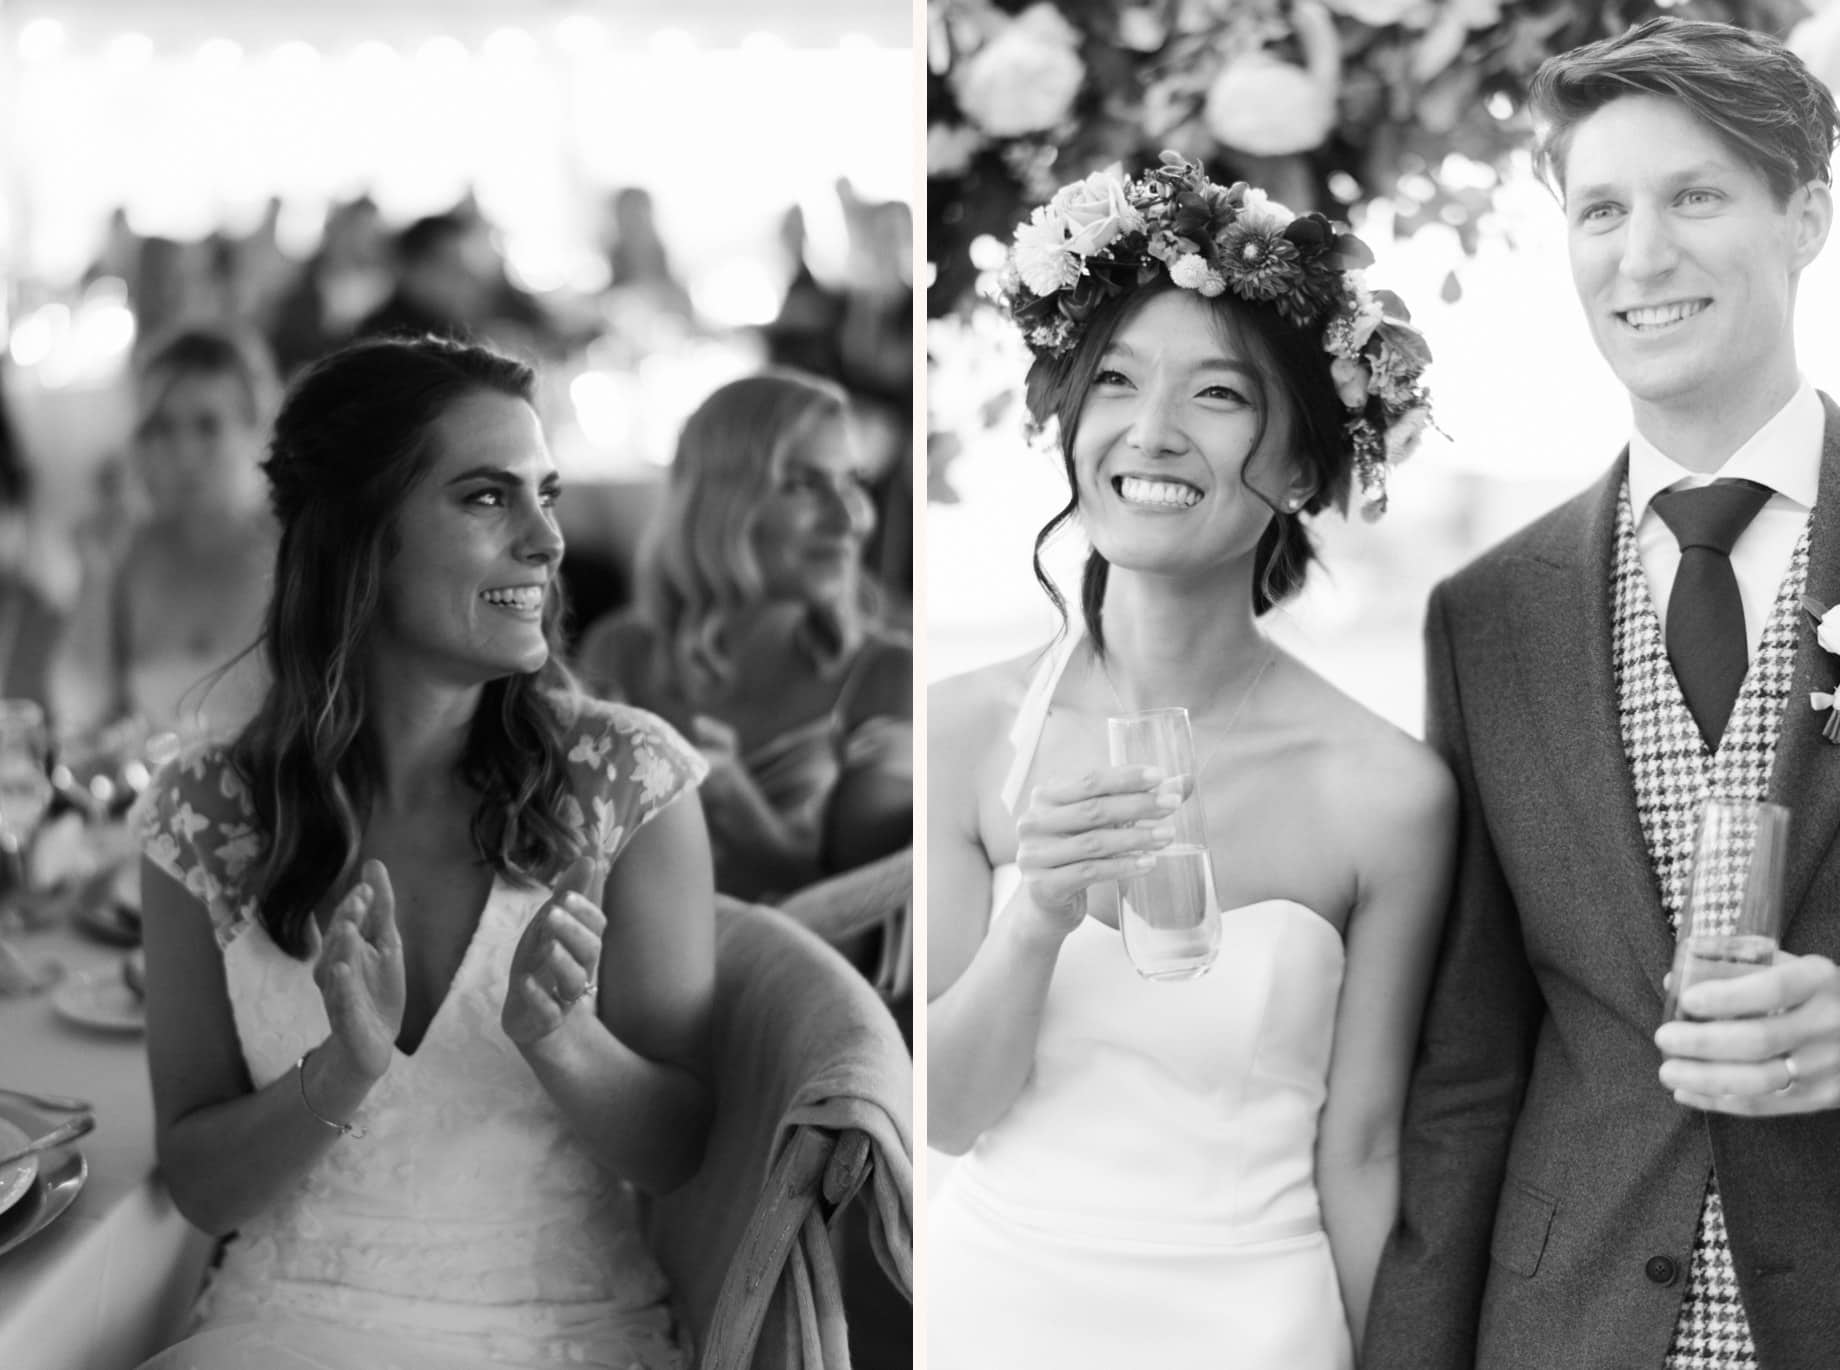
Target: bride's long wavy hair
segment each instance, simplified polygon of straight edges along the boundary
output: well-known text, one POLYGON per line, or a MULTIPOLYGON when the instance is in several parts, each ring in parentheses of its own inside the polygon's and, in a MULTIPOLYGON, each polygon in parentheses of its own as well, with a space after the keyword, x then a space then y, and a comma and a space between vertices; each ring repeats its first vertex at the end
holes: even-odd
MULTIPOLYGON (((1303 518, 1328 507, 1345 507, 1353 472, 1340 429, 1342 410, 1319 327, 1293 325, 1272 309, 1247 306, 1223 295, 1210 300, 1218 327, 1254 368, 1260 421, 1252 451, 1263 445, 1275 403, 1283 403, 1291 419, 1292 455, 1313 477, 1314 493, 1295 513, 1278 506, 1248 482, 1242 466, 1241 485, 1272 508, 1274 516, 1255 548, 1252 592, 1254 613, 1260 615, 1300 589, 1317 552, 1303 518)), ((1043 566, 1043 552, 1053 538, 1079 515, 1078 485, 1073 453, 1084 404, 1113 337, 1150 298, 1178 288, 1165 280, 1106 300, 1093 311, 1073 348, 1058 356, 1038 355, 1027 372, 1024 403, 1034 425, 1055 428, 1069 490, 1068 501, 1038 532, 1032 566, 1036 579, 1066 622, 1067 601, 1043 566)), ((1086 558, 1081 577, 1080 603, 1083 622, 1096 650, 1105 652, 1101 613, 1111 564, 1095 549, 1086 558)))
MULTIPOLYGON (((275 943, 296 958, 306 955, 306 926, 320 900, 355 874, 364 827, 379 786, 379 754, 366 695, 365 654, 378 620, 385 569, 397 549, 395 521, 406 497, 433 462, 434 424, 459 401, 482 392, 533 402, 536 378, 528 366, 478 347, 426 338, 361 342, 322 358, 292 384, 278 416, 263 469, 280 531, 273 590, 260 643, 273 682, 260 710, 232 745, 229 759, 249 789, 263 846, 253 873, 261 920, 275 943)), ((563 820, 567 795, 565 729, 576 693, 559 655, 560 596, 551 595, 542 620, 551 655, 541 669, 487 682, 463 749, 458 775, 481 796, 470 826, 474 849, 497 871, 519 885, 551 879, 578 854, 582 840, 563 820)))
MULTIPOLYGON (((786 368, 770 368, 719 387, 690 415, 682 428, 661 505, 638 559, 634 601, 653 631, 656 658, 651 664, 652 677, 695 699, 726 683, 733 674, 731 644, 734 631, 762 606, 768 593, 751 538, 757 511, 782 476, 787 456, 823 422, 848 422, 848 398, 840 388, 818 377, 786 368)), ((805 638, 821 665, 848 659, 880 613, 879 596, 872 578, 863 571, 849 597, 807 606, 805 638)))

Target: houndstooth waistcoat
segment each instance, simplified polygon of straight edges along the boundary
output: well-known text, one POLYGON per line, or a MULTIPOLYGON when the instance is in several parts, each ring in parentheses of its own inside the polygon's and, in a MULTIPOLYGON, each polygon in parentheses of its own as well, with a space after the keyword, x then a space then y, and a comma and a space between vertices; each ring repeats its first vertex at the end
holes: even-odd
MULTIPOLYGON (((1699 806, 1709 794, 1756 800, 1765 797, 1796 654, 1799 596, 1807 578, 1808 530, 1804 529, 1716 753, 1709 753, 1684 699, 1666 654, 1660 623, 1638 551, 1626 484, 1618 505, 1613 613, 1615 673, 1622 740, 1633 775, 1639 820, 1670 925, 1676 932, 1686 892, 1699 806)), ((1689 1269, 1687 1288, 1665 1364, 1666 1370, 1754 1370, 1757 1360, 1732 1261, 1715 1173, 1709 1176, 1689 1269)))

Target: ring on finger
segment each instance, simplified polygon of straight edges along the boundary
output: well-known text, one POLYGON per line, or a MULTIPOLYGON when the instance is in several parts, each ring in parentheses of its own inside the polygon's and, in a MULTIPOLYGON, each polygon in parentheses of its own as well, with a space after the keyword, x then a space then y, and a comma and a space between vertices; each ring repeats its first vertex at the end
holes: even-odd
POLYGON ((596 980, 590 976, 579 990, 570 995, 558 980, 552 995, 560 1007, 565 1010, 572 1008, 575 1004, 593 994, 598 986, 596 980))
POLYGON ((1785 1078, 1784 1083, 1772 1092, 1779 1095, 1785 1095, 1793 1092, 1799 1081, 1799 1071, 1794 1060, 1792 1051, 1779 1058, 1782 1062, 1785 1069, 1785 1078))

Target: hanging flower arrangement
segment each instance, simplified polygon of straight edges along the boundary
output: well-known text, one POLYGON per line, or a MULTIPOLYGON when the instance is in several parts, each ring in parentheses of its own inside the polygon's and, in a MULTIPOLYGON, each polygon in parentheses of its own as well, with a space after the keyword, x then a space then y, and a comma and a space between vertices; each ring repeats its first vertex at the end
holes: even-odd
MULTIPOLYGON (((1810 15, 1804 0, 1695 0, 1670 6, 1639 0, 1584 6, 1547 0, 1083 0, 929 0, 929 313, 941 316, 972 299, 982 266, 972 256, 979 238, 1008 243, 1026 207, 1046 201, 1056 187, 1110 165, 1148 167, 1165 147, 1205 163, 1218 174, 1259 185, 1295 209, 1354 219, 1369 201, 1389 201, 1400 233, 1446 224, 1472 252, 1502 171, 1530 140, 1523 101, 1534 71, 1548 55, 1617 32, 1659 11, 1726 21, 1787 36, 1810 15)), ((1247 224, 1235 254, 1237 268, 1281 291, 1288 274, 1282 242, 1247 224)))

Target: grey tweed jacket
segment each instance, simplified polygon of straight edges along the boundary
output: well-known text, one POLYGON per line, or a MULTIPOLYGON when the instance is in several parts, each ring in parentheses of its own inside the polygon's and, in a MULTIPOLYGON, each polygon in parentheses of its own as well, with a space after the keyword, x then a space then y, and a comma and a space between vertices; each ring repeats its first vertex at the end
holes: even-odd
MULTIPOLYGON (((1676 1320, 1708 1172, 1716 1163, 1738 1278, 1763 1370, 1827 1370, 1840 1365, 1840 1111, 1765 1121, 1704 1114, 1678 1106, 1656 1078, 1661 1059, 1653 1043, 1674 946, 1638 819, 1632 777, 1622 747, 1613 668, 1611 585, 1616 510, 1627 454, 1592 488, 1484 555, 1433 591, 1427 621, 1428 736, 1456 773, 1462 806, 1457 878, 1408 1103, 1402 1169, 1402 1212, 1380 1265, 1361 1370, 1660 1370, 1676 1320)), ((1786 892, 1785 950, 1840 959, 1840 747, 1824 740, 1808 692, 1834 689, 1839 661, 1820 649, 1805 617, 1768 794, 1794 810, 1786 892)), ((1820 489, 1811 529, 1808 592, 1829 606, 1840 600, 1840 408, 1823 395, 1827 418, 1820 489)))

